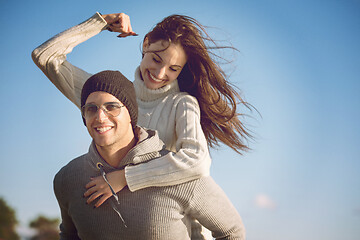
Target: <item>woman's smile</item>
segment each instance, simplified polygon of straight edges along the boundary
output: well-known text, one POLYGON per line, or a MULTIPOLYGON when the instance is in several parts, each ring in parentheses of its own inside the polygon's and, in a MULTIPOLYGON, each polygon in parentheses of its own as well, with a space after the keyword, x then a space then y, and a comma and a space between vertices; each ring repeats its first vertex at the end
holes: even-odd
POLYGON ((150 79, 157 83, 161 83, 162 82, 166 80, 159 79, 154 76, 154 75, 149 72, 148 73, 150 74, 148 74, 150 77, 150 79))

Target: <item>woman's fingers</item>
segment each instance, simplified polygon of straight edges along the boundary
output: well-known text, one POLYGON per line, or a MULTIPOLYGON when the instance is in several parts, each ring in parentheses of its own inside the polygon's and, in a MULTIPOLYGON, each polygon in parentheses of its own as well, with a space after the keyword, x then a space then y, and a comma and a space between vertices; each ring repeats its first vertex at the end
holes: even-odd
MULTIPOLYGON (((87 190, 84 195, 86 197, 88 197, 87 202, 89 204, 96 199, 101 196, 105 196, 106 198, 102 201, 104 201, 112 195, 111 191, 109 187, 105 188, 101 188, 99 189, 94 187, 87 190)), ((99 202, 101 200, 100 198, 99 202)), ((101 203, 100 206, 102 203, 101 201, 101 203)))
POLYGON ((88 189, 87 190, 84 194, 84 197, 88 197, 93 194, 93 193, 97 191, 97 189, 93 187, 88 189))
MULTIPOLYGON (((111 197, 113 193, 112 192, 107 182, 106 183, 102 176, 97 176, 99 177, 94 177, 90 178, 90 182, 86 184, 86 190, 84 194, 84 197, 88 198, 87 203, 89 204, 95 200, 96 199, 98 199, 94 207, 98 207, 102 205, 107 199, 111 197)), ((123 170, 117 170, 106 174, 106 176, 113 189, 116 193, 122 190, 127 184, 125 176, 125 171, 123 170)))
POLYGON ((122 33, 117 36, 117 37, 121 38, 129 36, 137 36, 139 35, 133 32, 129 33, 122 33))
POLYGON ((110 193, 105 193, 105 195, 104 193, 100 199, 99 199, 95 205, 96 208, 102 205, 106 200, 112 196, 112 194, 110 193))
POLYGON ((123 13, 117 13, 115 14, 111 14, 103 15, 104 19, 107 21, 108 25, 108 30, 112 32, 118 32, 121 34, 117 37, 137 36, 135 35, 138 35, 134 32, 133 31, 131 26, 130 17, 127 15, 123 13))
POLYGON ((97 178, 91 178, 92 180, 85 186, 87 189, 84 194, 84 197, 88 197, 87 202, 88 204, 92 202, 94 200, 103 195, 107 195, 106 196, 109 194, 111 195, 111 191, 109 187, 105 181, 100 177, 95 177, 97 178))
POLYGON ((91 188, 96 185, 96 181, 92 179, 89 183, 86 184, 85 188, 87 189, 91 188))

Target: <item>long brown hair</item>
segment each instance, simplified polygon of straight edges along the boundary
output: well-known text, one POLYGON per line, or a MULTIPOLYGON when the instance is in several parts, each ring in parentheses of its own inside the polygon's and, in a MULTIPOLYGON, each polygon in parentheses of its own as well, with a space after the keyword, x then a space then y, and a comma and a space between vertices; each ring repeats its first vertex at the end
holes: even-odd
POLYGON ((201 112, 201 125, 207 141, 210 147, 218 146, 220 141, 227 145, 238 153, 248 150, 247 140, 252 136, 239 118, 245 114, 237 114, 237 105, 241 104, 250 110, 251 105, 244 101, 228 80, 225 73, 219 65, 210 55, 218 57, 212 50, 227 48, 236 49, 231 46, 218 46, 214 40, 209 36, 202 25, 193 18, 182 15, 172 15, 167 17, 157 24, 144 38, 148 38, 149 44, 162 40, 172 43, 180 43, 187 55, 188 60, 178 77, 178 83, 181 91, 187 92, 198 99, 201 112), (212 47, 204 42, 212 43, 212 47))

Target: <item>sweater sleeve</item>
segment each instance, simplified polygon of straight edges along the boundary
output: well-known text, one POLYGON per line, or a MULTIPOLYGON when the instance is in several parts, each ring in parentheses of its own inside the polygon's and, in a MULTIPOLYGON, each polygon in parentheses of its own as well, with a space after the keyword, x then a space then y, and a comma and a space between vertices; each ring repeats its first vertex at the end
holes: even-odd
POLYGON ((245 240, 245 229, 241 218, 237 211, 224 192, 214 181, 211 177, 206 177, 201 179, 198 182, 193 192, 193 197, 189 202, 189 204, 184 213, 188 214, 199 221, 199 223, 211 231, 213 236, 215 239, 240 240, 245 240))
POLYGON ((133 166, 127 166, 125 169, 126 180, 130 190, 135 191, 144 188, 154 186, 166 186, 179 184, 200 178, 200 177, 209 175, 211 162, 205 137, 200 124, 200 110, 196 98, 189 95, 184 95, 170 108, 175 110, 172 114, 176 116, 170 116, 169 119, 175 119, 174 129, 176 138, 175 144, 176 152, 171 152, 161 157, 148 162, 133 166))
POLYGON ((100 14, 97 13, 85 21, 79 24, 56 35, 36 48, 32 53, 32 58, 35 63, 44 73, 55 86, 71 101, 80 109, 81 91, 84 82, 92 75, 70 64, 66 59, 66 55, 71 52, 74 47, 83 42, 96 35, 104 29, 107 24, 100 14))
POLYGON ((68 213, 68 208, 66 191, 63 191, 64 185, 64 180, 63 171, 59 171, 56 175, 53 182, 55 196, 56 196, 60 209, 61 216, 60 233, 60 240, 64 240, 71 239, 75 240, 80 238, 78 237, 77 230, 71 218, 68 213))

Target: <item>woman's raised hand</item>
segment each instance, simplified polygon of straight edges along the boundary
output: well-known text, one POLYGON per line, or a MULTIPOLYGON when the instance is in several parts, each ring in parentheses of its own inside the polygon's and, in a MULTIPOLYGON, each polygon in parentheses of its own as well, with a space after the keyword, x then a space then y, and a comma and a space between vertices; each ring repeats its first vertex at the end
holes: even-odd
POLYGON ((121 33, 117 36, 119 37, 136 36, 138 35, 136 33, 132 31, 132 29, 130 21, 130 17, 124 13, 116 13, 112 14, 106 14, 101 16, 104 18, 108 25, 108 30, 113 32, 117 32, 121 33))

